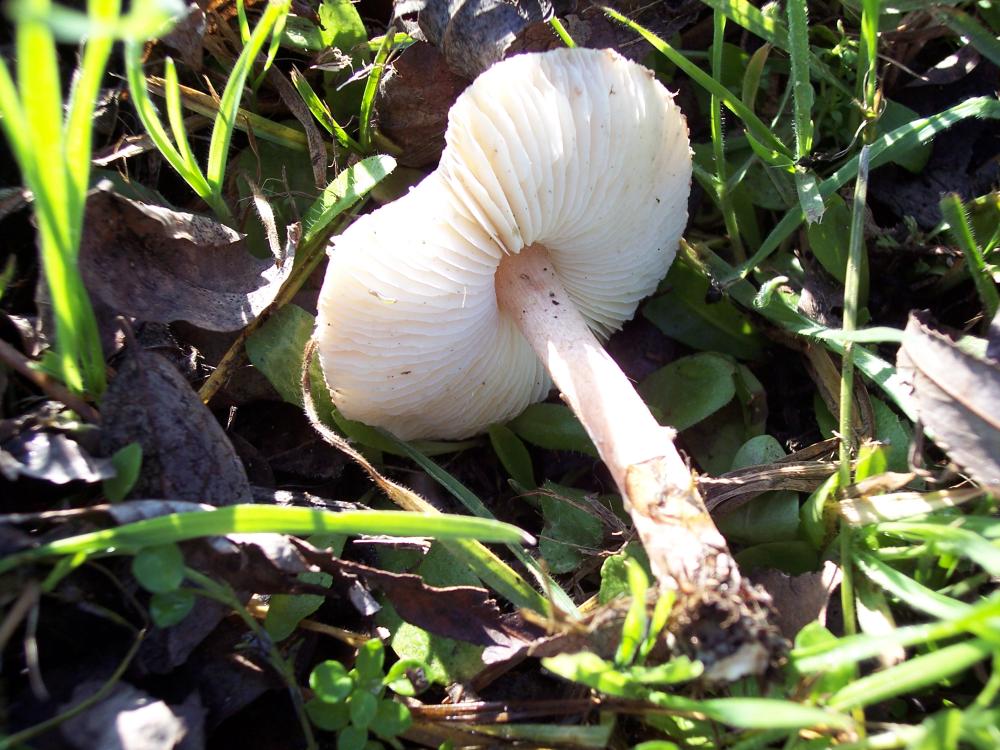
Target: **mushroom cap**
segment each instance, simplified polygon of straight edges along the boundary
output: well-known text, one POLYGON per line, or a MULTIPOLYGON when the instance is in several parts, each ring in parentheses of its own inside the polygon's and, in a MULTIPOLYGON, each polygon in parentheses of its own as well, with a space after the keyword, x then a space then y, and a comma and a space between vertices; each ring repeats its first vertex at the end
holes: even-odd
POLYGON ((438 168, 403 197, 358 220, 334 240, 319 303, 316 334, 323 371, 334 402, 344 416, 388 429, 402 439, 467 437, 514 416, 547 394, 551 382, 514 320, 498 309, 493 277, 504 257, 532 244, 543 244, 565 289, 594 332, 605 337, 620 327, 666 274, 686 222, 692 163, 686 123, 671 95, 648 70, 611 51, 576 48, 515 56, 493 66, 469 86, 450 111, 445 148, 438 168))

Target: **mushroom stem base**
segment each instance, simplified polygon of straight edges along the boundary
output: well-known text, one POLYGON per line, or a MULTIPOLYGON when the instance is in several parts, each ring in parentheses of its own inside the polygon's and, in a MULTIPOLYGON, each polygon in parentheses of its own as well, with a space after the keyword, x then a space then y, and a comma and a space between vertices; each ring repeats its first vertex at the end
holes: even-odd
POLYGON ((743 675, 763 673, 781 648, 781 641, 770 623, 770 600, 766 593, 743 580, 724 539, 709 516, 692 474, 673 443, 674 431, 658 424, 624 373, 601 346, 559 280, 546 248, 536 245, 503 259, 496 276, 496 294, 501 312, 512 317, 545 366, 562 395, 586 429, 621 492, 660 586, 677 591, 678 599, 671 628, 681 648, 705 663, 709 681, 730 681, 743 675))

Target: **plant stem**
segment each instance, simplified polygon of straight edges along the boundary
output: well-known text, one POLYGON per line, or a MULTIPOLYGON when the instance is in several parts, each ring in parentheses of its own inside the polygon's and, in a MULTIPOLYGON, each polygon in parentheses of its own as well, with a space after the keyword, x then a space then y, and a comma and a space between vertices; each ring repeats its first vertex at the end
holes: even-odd
POLYGON ((315 238, 300 250, 295 266, 271 303, 243 329, 220 360, 215 369, 197 392, 203 402, 208 403, 215 396, 231 375, 234 370, 242 364, 245 354, 244 346, 248 338, 262 326, 275 311, 288 304, 325 257, 325 243, 329 235, 339 231, 339 223, 336 228, 315 238))
POLYGON ((768 637, 769 598, 749 585, 742 578, 723 537, 708 515, 692 474, 673 443, 674 430, 658 424, 625 375, 598 342, 558 279, 546 249, 535 244, 502 261, 495 280, 499 308, 517 323, 590 436, 621 493, 649 557, 651 567, 663 588, 677 591, 681 644, 692 647, 696 657, 706 663, 708 681, 729 681, 745 674, 759 674, 768 666, 772 653, 768 637), (726 628, 726 639, 717 637, 721 628, 726 628))
POLYGON ((268 634, 228 586, 218 583, 211 578, 191 568, 185 568, 185 577, 199 587, 194 591, 200 595, 218 602, 229 608, 240 617, 248 628, 258 639, 266 649, 268 661, 286 684, 305 739, 307 750, 318 750, 319 745, 316 741, 311 724, 305 711, 303 697, 296 680, 293 666, 284 657, 268 634))

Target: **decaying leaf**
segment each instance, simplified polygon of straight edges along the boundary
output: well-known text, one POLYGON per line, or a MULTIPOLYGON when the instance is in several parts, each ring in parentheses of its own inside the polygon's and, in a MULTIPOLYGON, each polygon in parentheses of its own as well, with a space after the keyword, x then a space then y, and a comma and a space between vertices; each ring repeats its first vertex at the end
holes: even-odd
POLYGON ((110 460, 89 455, 84 448, 67 434, 32 428, 11 437, 0 444, 0 473, 11 482, 21 475, 58 484, 65 484, 72 481, 97 482, 115 476, 116 471, 110 460))
POLYGON ((396 158, 404 166, 421 167, 436 163, 444 147, 444 140, 448 111, 459 95, 469 83, 469 79, 452 72, 438 49, 425 42, 416 42, 405 50, 386 68, 380 81, 374 111, 375 121, 379 129, 403 150, 396 158))
POLYGON ((101 440, 102 451, 108 455, 134 441, 142 446, 143 464, 132 496, 162 498, 222 505, 253 502, 245 471, 223 429, 184 379, 168 361, 159 355, 130 346, 115 378, 111 383, 102 402, 103 426, 101 440))
POLYGON ((825 624, 826 610, 831 596, 841 580, 840 568, 828 560, 820 571, 793 576, 776 569, 767 569, 756 572, 752 575, 754 582, 762 586, 771 595, 777 615, 776 624, 786 638, 793 640, 800 629, 810 622, 818 621, 825 624))
MULTIPOLYGON (((320 570, 334 576, 333 591, 346 593, 364 614, 370 614, 370 600, 358 591, 349 591, 356 581, 384 592, 403 619, 430 632, 457 640, 489 646, 506 643, 504 624, 496 604, 485 589, 467 586, 436 587, 427 585, 418 575, 389 572, 359 563, 338 558, 303 541, 279 535, 257 535, 225 537, 232 561, 222 562, 223 555, 217 556, 213 570, 237 587, 247 587, 260 592, 293 592, 329 594, 328 590, 299 583, 293 577, 310 570, 320 570), (239 571, 240 579, 232 577, 239 571), (237 557, 241 562, 232 564, 237 557)), ((218 554, 223 548, 216 545, 215 550, 218 554)))
POLYGON ((910 316, 897 358, 899 371, 911 382, 920 420, 938 445, 977 482, 986 485, 1000 484, 1000 365, 996 361, 972 354, 957 344, 955 338, 932 326, 930 316, 916 312, 910 316))
POLYGON ((240 329, 271 303, 293 266, 291 257, 278 267, 272 259, 260 260, 248 253, 239 233, 205 216, 175 211, 125 198, 102 188, 88 199, 80 256, 81 271, 89 291, 116 311, 145 321, 169 323, 180 319, 209 330, 228 331, 240 329))
POLYGON ((91 453, 97 447, 85 445, 87 436, 96 438, 96 434, 80 433, 79 425, 71 424, 61 425, 55 403, 15 419, 0 421, 0 475, 13 483, 20 475, 57 484, 64 484, 74 481, 93 483, 115 476, 116 471, 110 459, 97 457, 91 453))
POLYGON ((484 70, 503 58, 507 50, 518 36, 530 26, 548 20, 554 15, 562 15, 576 6, 572 0, 518 0, 512 3, 501 0, 397 0, 395 7, 397 17, 417 11, 419 27, 428 41, 438 47, 453 70, 471 80, 484 70))

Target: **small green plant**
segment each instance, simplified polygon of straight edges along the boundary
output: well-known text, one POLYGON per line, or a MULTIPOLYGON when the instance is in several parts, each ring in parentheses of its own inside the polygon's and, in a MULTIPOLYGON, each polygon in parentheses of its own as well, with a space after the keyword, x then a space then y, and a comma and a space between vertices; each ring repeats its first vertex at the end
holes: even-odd
MULTIPOLYGON (((230 144, 238 116, 244 85, 256 59, 269 37, 279 38, 290 7, 290 0, 279 0, 269 3, 255 29, 244 38, 245 46, 235 63, 220 100, 212 131, 206 170, 202 170, 191 149, 184 124, 180 90, 175 65, 169 56, 165 62, 164 95, 173 141, 162 123, 150 98, 141 62, 142 43, 138 40, 127 40, 125 47, 125 61, 130 90, 140 119, 157 148, 168 162, 220 219, 228 223, 233 222, 233 215, 222 194, 230 144)), ((262 76, 272 60, 277 48, 272 42, 262 76)), ((241 29, 248 33, 248 28, 241 25, 241 29)))
POLYGON ((49 0, 23 0, 12 5, 17 55, 16 81, 5 61, 0 58, 0 121, 25 183, 33 195, 42 264, 51 299, 56 331, 55 347, 47 365, 75 393, 101 396, 106 384, 103 356, 96 319, 78 267, 78 259, 89 180, 94 107, 114 41, 138 33, 145 38, 161 31, 173 14, 171 8, 153 1, 135 3, 129 15, 123 17, 119 0, 89 0, 86 15, 51 4, 49 0), (75 41, 85 37, 81 61, 64 106, 56 45, 56 40, 75 41))
POLYGON ((409 675, 427 672, 427 666, 418 660, 406 659, 398 661, 386 672, 384 668, 385 653, 383 644, 377 639, 371 639, 359 648, 354 667, 348 671, 339 661, 328 660, 316 666, 308 679, 315 696, 306 704, 306 711, 313 723, 321 730, 338 733, 337 750, 358 750, 381 747, 381 743, 369 740, 369 732, 396 749, 402 747, 397 737, 408 729, 412 721, 410 710, 387 694, 387 690, 402 696, 411 697, 418 692, 409 675))
MULTIPOLYGON (((613 660, 604 659, 589 650, 542 659, 544 669, 565 679, 585 685, 603 696, 647 703, 650 708, 650 721, 655 722, 657 709, 702 716, 721 723, 748 729, 780 729, 790 731, 811 727, 851 727, 852 721, 846 716, 794 702, 770 698, 748 697, 696 700, 662 690, 699 678, 703 673, 703 665, 684 656, 679 656, 652 667, 645 666, 645 662, 659 638, 669 618, 674 601, 673 592, 667 592, 658 598, 650 615, 647 611, 648 576, 640 563, 632 558, 625 558, 624 565, 626 583, 631 599, 622 627, 621 639, 613 660)), ((606 578, 622 568, 616 566, 604 571, 606 578)))

